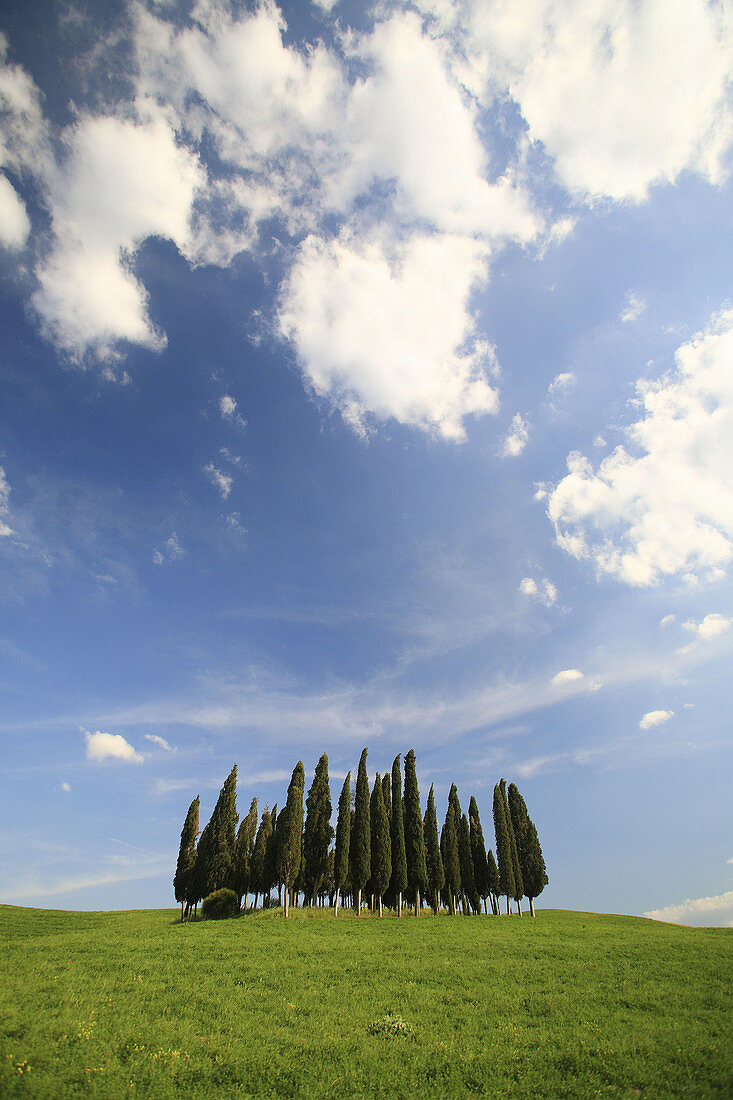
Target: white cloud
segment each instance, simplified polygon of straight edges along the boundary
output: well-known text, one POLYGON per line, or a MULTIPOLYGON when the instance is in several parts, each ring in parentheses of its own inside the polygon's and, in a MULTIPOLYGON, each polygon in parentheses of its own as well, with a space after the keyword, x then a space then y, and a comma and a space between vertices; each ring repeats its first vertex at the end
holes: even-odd
POLYGON ((669 626, 675 622, 676 616, 673 614, 666 614, 660 621, 660 626, 665 627, 669 626))
POLYGON ((538 587, 536 581, 530 577, 522 578, 520 585, 520 591, 526 595, 533 596, 538 594, 538 587))
POLYGON ((563 686, 580 680, 584 678, 584 674, 580 671, 576 669, 568 669, 558 672, 552 679, 552 684, 556 686, 563 686))
POLYGON ((71 785, 67 782, 62 782, 60 785, 60 789, 62 792, 69 793, 71 790, 71 785))
POLYGON ((144 738, 153 744, 158 746, 165 750, 165 751, 172 752, 176 751, 174 747, 164 738, 158 735, 145 734, 144 738))
POLYGON ((733 624, 732 620, 718 613, 709 613, 699 622, 691 619, 682 624, 683 628, 691 632, 704 641, 711 640, 728 631, 733 624))
POLYGON ((10 249, 20 248, 25 242, 30 229, 30 223, 24 203, 5 175, 0 174, 0 244, 10 249))
POLYGON ((0 466, 0 537, 7 537, 13 534, 12 529, 4 522, 3 517, 8 514, 9 510, 10 487, 4 471, 0 466))
POLYGON ((512 420, 510 431, 505 440, 502 453, 504 457, 517 457, 524 449, 529 439, 529 425, 523 418, 520 413, 516 413, 512 420))
POLYGON ((226 474, 221 471, 210 462, 203 469, 211 482, 219 491, 223 499, 227 499, 232 489, 234 480, 232 476, 226 474))
POLYGON ((560 372, 552 380, 548 388, 548 392, 554 393, 560 390, 566 389, 575 383, 576 379, 574 372, 560 372))
POLYGON ((636 321, 646 308, 646 303, 633 292, 628 292, 625 305, 620 315, 620 320, 625 323, 636 321))
POLYGON ((638 381, 635 408, 641 408, 643 415, 626 429, 626 445, 620 445, 594 469, 591 461, 576 451, 568 457, 568 474, 550 493, 547 513, 554 525, 558 544, 575 558, 592 560, 600 573, 607 573, 637 587, 654 584, 667 575, 717 577, 733 556, 733 484, 729 476, 733 463, 733 314, 733 309, 715 317, 708 328, 677 349, 674 369, 657 381, 638 381))
MULTIPOLYGON (((727 85, 731 54, 728 20, 724 7, 699 0, 681 0, 672 7, 660 0, 638 4, 631 0, 598 0, 591 4, 575 0, 559 5, 553 0, 527 0, 522 5, 487 4, 482 0, 468 0, 465 11, 452 10, 463 31, 456 29, 467 57, 461 68, 475 93, 488 97, 508 87, 528 125, 530 140, 540 141, 553 159, 562 184, 582 196, 642 200, 654 183, 674 182, 686 168, 716 182, 720 181, 732 131, 727 85)), ((441 11, 445 20, 450 10, 432 0, 425 0, 424 7, 441 11)))
POLYGON ((160 565, 177 560, 183 556, 184 550, 175 531, 174 530, 166 541, 162 553, 159 549, 154 549, 153 554, 153 560, 155 564, 160 565))
POLYGON ((679 904, 645 912, 644 916, 655 920, 695 925, 733 926, 733 891, 728 891, 720 895, 686 900, 679 904))
POLYGON ((557 588, 552 582, 545 578, 538 584, 534 578, 528 577, 524 577, 520 584, 520 590, 523 594, 537 599, 549 607, 556 603, 558 595, 557 588))
POLYGON ((236 401, 229 395, 223 395, 219 400, 219 406, 221 414, 224 418, 233 418, 236 413, 237 405, 236 401))
POLYGON ((653 727, 668 722, 674 715, 674 711, 668 710, 656 710, 645 713, 639 723, 639 728, 643 730, 647 730, 653 727))
POLYGON ((142 763, 144 759, 122 735, 97 731, 93 733, 82 729, 86 742, 86 755, 87 759, 99 762, 106 759, 117 759, 129 763, 142 763))
POLYGON ((477 338, 467 303, 472 289, 485 275, 485 249, 475 241, 464 237, 414 235, 391 256, 376 242, 354 241, 344 234, 336 241, 326 242, 315 237, 307 238, 284 286, 279 315, 281 333, 293 342, 307 381, 318 396, 328 397, 357 430, 366 434, 369 415, 385 421, 390 418, 456 440, 463 439, 465 417, 495 411, 498 401, 486 374, 494 363, 493 348, 477 338))

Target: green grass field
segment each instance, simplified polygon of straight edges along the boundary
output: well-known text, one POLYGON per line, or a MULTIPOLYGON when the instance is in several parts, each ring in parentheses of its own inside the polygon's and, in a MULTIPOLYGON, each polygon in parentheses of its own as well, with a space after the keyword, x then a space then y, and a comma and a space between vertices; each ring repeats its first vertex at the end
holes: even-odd
POLYGON ((105 913, 68 913, 1 906, 2 955, 0 1093, 2 1097, 257 1097, 675 1097, 731 1097, 733 1093, 733 1036, 731 1025, 733 930, 672 927, 634 918, 554 911, 539 912, 537 919, 431 916, 356 920, 351 913, 310 915, 299 909, 287 924, 275 910, 226 921, 179 925, 176 910, 105 913), (403 1019, 404 1029, 381 1025, 390 1011, 403 1019))

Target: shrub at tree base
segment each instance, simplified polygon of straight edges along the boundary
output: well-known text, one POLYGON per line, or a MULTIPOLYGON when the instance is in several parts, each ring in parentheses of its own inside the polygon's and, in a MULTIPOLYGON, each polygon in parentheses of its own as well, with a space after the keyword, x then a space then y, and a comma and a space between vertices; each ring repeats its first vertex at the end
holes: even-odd
POLYGON ((203 901, 202 910, 205 919, 224 919, 235 915, 239 910, 239 901, 235 892, 227 888, 222 888, 207 896, 203 901))

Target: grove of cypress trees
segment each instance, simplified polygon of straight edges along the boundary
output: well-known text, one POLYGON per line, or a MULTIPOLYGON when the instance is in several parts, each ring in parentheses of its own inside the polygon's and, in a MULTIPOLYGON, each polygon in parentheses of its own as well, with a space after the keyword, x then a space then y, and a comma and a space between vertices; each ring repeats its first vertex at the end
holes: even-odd
POLYGON ((416 771, 414 750, 410 749, 405 758, 404 829, 408 884, 415 898, 415 916, 420 917, 421 895, 428 885, 423 825, 416 771))
POLYGON ((485 912, 487 911, 486 900, 490 892, 487 858, 484 838, 477 804, 473 795, 470 800, 469 811, 470 835, 475 887, 479 897, 483 899, 485 912))
POLYGON ((518 912, 518 916, 522 917, 521 901, 524 891, 518 849, 508 802, 506 790, 506 781, 502 778, 499 785, 504 802, 505 813, 509 832, 511 855, 514 877, 514 891, 512 895, 517 904, 518 912))
POLYGON ((448 898, 451 915, 456 915, 456 902, 461 890, 461 879, 458 832, 454 802, 449 800, 445 821, 441 837, 441 847, 446 888, 448 892, 448 898))
POLYGON ((181 903, 181 923, 184 919, 184 906, 187 900, 187 894, 189 886, 189 880, 195 864, 196 854, 196 842, 199 831, 199 796, 196 797, 189 806, 181 834, 181 839, 178 858, 173 882, 175 899, 181 903))
POLYGON ((238 816, 236 809, 236 794, 237 768, 235 764, 224 783, 208 824, 202 832, 198 847, 197 854, 200 864, 197 871, 202 898, 223 887, 231 887, 234 873, 238 816))
POLYGON ((400 764, 400 755, 398 754, 393 763, 391 771, 392 795, 391 840, 392 854, 392 872, 390 888, 397 904, 398 916, 402 916, 402 896, 408 885, 404 827, 402 791, 402 782, 400 764))
POLYGON ((509 827, 505 805, 505 800, 500 787, 497 783, 494 788, 493 801, 493 812, 497 855, 499 882, 499 893, 507 897, 507 914, 510 914, 510 899, 516 892, 509 827))
POLYGON ((470 826, 465 812, 461 818, 458 836, 459 858, 461 873, 461 882, 464 901, 464 913, 468 911, 468 906, 474 914, 480 909, 475 883, 470 837, 470 826))
POLYGON ((250 885, 251 865, 258 820, 258 803, 256 797, 252 799, 248 814, 241 821, 238 832, 235 853, 234 888, 239 898, 240 908, 244 897, 244 907, 246 913, 247 905, 247 895, 250 885))
POLYGON ((356 893, 357 916, 361 917, 361 901, 362 893, 371 873, 370 798, 366 765, 367 751, 366 747, 361 755, 357 773, 353 829, 351 837, 351 856, 352 888, 356 893))
POLYGON ((327 870, 328 854, 330 843, 334 835, 334 831, 330 823, 332 809, 328 773, 328 756, 324 753, 320 758, 316 767, 313 781, 306 802, 306 814, 303 841, 304 869, 305 886, 314 905, 327 870))
POLYGON ((508 787, 508 803, 518 849, 524 892, 529 900, 531 916, 535 917, 534 900, 541 893, 548 881, 545 864, 535 825, 529 816, 525 802, 514 783, 508 787))
POLYGON ((379 916, 383 916, 383 896, 389 885, 391 874, 391 845, 389 821, 384 803, 382 782, 378 773, 374 785, 370 810, 371 824, 371 882, 373 891, 378 900, 379 916))
POLYGON ((339 799, 335 844, 334 867, 335 903, 335 917, 338 913, 340 894, 347 881, 349 873, 349 861, 351 826, 350 785, 351 776, 349 771, 344 781, 339 799))
POLYGON ((494 915, 499 915, 499 906, 500 882, 498 869, 493 851, 490 848, 487 853, 487 858, 488 878, 492 911, 494 915))
POLYGON ((434 788, 431 784, 427 805, 424 827, 425 841, 427 856, 427 872, 432 906, 436 915, 440 909, 440 896, 445 883, 445 877, 438 835, 437 819, 434 798, 434 788))
POLYGON ((293 771, 287 794, 286 805, 281 814, 278 830, 277 865, 278 876, 283 885, 284 895, 284 909, 285 919, 289 914, 290 892, 298 877, 301 865, 303 822, 303 804, 305 777, 303 764, 299 760, 293 771))

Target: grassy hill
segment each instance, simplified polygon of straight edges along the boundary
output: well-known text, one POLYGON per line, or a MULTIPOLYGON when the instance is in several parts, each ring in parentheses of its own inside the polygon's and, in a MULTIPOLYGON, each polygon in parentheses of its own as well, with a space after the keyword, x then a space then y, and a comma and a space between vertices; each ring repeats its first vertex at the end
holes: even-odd
POLYGON ((299 912, 287 924, 277 912, 254 913, 229 921, 179 925, 176 910, 109 913, 64 913, 1 906, 2 978, 0 985, 0 1096, 6 1097, 207 1097, 466 1097, 730 1097, 733 1093, 733 1036, 731 1029, 733 930, 676 927, 635 918, 543 910, 535 920, 482 917, 356 918, 299 912))

